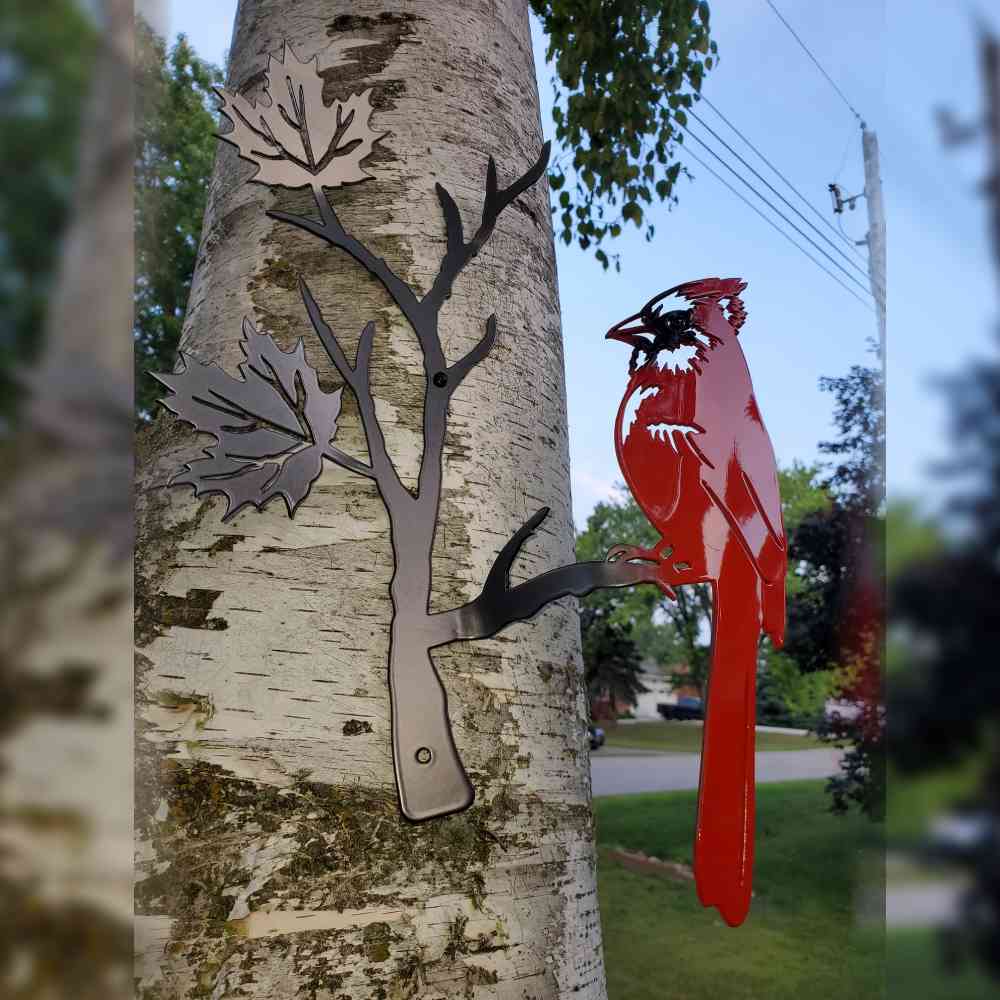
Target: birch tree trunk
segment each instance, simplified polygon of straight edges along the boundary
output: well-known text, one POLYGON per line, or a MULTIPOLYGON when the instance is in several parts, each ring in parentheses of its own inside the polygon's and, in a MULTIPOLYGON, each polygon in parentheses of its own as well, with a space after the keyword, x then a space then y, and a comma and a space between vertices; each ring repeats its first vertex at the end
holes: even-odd
MULTIPOLYGON (((401 817, 393 778, 388 685, 393 558, 386 510, 372 482, 330 464, 291 521, 280 502, 221 523, 222 503, 159 487, 207 442, 161 419, 140 444, 137 561, 137 973, 140 997, 381 998, 603 998, 605 994, 597 904, 579 633, 574 609, 564 601, 491 640, 438 647, 432 657, 447 692, 456 745, 477 794, 468 811, 416 824, 401 817)), ((259 93, 266 59, 289 42, 300 61, 317 57, 327 101, 374 86, 374 129, 387 133, 365 165, 376 179, 330 192, 339 219, 420 294, 428 291, 448 246, 434 182, 451 191, 469 232, 478 222, 490 154, 506 183, 537 159, 542 137, 525 0, 412 2, 396 13, 375 2, 240 0, 232 44, 228 88, 251 97, 259 93)), ((542 504, 553 511, 512 568, 512 584, 573 560, 563 362, 552 233, 544 179, 510 205, 481 253, 458 278, 440 317, 440 340, 448 359, 461 358, 482 339, 485 318, 496 312, 498 343, 451 396, 429 610, 451 609, 476 597, 499 549, 542 504)), ((421 460, 425 373, 415 334, 381 286, 346 255, 265 214, 269 210, 308 214, 312 194, 243 183, 254 170, 227 146, 218 155, 181 347, 234 373, 245 315, 287 350, 300 338, 327 392, 342 384, 313 331, 297 286, 302 277, 351 358, 365 323, 376 321, 371 388, 388 449, 407 488, 416 489, 421 460)), ((337 445, 363 460, 366 452, 358 409, 345 392, 337 445)))

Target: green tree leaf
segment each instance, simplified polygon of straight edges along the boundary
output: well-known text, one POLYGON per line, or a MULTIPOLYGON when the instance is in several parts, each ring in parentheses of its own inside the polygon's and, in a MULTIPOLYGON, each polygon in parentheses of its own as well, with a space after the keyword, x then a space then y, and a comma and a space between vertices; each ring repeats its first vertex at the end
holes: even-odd
MULTIPOLYGON (((540 20, 548 38, 547 57, 556 72, 553 80, 555 139, 565 153, 572 154, 572 168, 588 198, 578 206, 577 234, 587 236, 599 263, 606 265, 596 254, 602 242, 620 235, 620 226, 587 231, 582 224, 602 217, 600 213, 620 202, 651 201, 650 191, 665 179, 671 188, 675 181, 668 174, 672 143, 682 143, 682 133, 672 131, 663 112, 677 112, 680 123, 687 123, 681 108, 690 106, 707 73, 717 61, 715 43, 709 35, 709 4, 692 0, 656 0, 647 4, 593 3, 588 0, 531 0, 531 8, 540 20), (634 185, 641 176, 646 183, 644 193, 634 185), (653 150, 646 149, 649 139, 657 140, 653 150)), ((562 174, 553 169, 552 190, 562 187, 562 174)), ((628 214, 639 227, 643 217, 637 205, 628 214)))
POLYGON ((140 18, 136 21, 135 202, 135 312, 134 319, 136 411, 140 420, 149 419, 160 389, 146 373, 173 367, 197 256, 208 185, 216 151, 213 87, 222 81, 221 71, 198 57, 182 35, 168 52, 165 44, 140 18))
POLYGON ((3 155, 0 161, 0 215, 3 231, 0 254, 0 415, 10 418, 22 393, 8 373, 16 366, 32 362, 42 349, 46 309, 76 176, 79 132, 83 104, 87 97, 95 53, 100 42, 99 28, 77 0, 5 0, 0 20, 0 50, 3 68, 0 89, 0 130, 3 136, 3 155))

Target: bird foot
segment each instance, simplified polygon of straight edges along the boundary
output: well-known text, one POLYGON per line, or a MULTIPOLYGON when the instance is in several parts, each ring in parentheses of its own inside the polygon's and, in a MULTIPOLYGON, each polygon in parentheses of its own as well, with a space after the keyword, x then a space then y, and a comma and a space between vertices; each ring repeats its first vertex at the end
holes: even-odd
POLYGON ((656 551, 626 544, 618 544, 609 549, 605 559, 609 562, 626 562, 637 561, 659 563, 660 557, 656 551))
MULTIPOLYGON (((659 587, 666 597, 676 600, 676 593, 672 586, 663 578, 666 567, 663 565, 664 552, 623 544, 618 544, 609 549, 606 558, 606 562, 642 562, 653 563, 657 565, 657 569, 648 581, 654 583, 659 587)), ((669 553, 670 549, 664 550, 669 553)))

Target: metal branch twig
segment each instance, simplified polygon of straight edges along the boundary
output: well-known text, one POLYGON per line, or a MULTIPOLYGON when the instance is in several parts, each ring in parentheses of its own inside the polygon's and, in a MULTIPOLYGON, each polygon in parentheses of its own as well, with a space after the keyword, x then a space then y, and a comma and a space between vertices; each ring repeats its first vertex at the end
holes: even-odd
POLYGON ((498 188, 496 164, 491 156, 488 161, 486 187, 480 226, 471 240, 465 241, 459 212, 450 194, 438 183, 436 189, 445 217, 448 247, 431 289, 421 302, 437 310, 450 295, 455 278, 478 253, 491 235, 501 212, 519 195, 536 182, 546 170, 551 150, 551 142, 546 142, 533 166, 504 190, 498 188))
POLYGON ((382 429, 377 417, 370 387, 369 370, 375 323, 368 322, 363 330, 359 342, 355 365, 351 365, 334 333, 325 320, 306 282, 300 278, 300 291, 312 325, 337 370, 356 398, 369 452, 370 466, 357 467, 356 461, 341 453, 348 463, 334 456, 338 464, 375 479, 390 512, 406 499, 413 500, 412 494, 405 488, 388 453, 382 429))
POLYGON ((657 565, 648 563, 628 562, 594 562, 572 563, 539 575, 524 583, 511 587, 509 581, 510 569, 523 546, 549 514, 549 507, 543 507, 524 524, 501 549, 477 598, 455 609, 432 616, 437 645, 461 639, 481 639, 490 637, 512 623, 530 619, 550 603, 566 596, 582 597, 597 589, 623 587, 657 582, 657 565))
MULTIPOLYGON (((322 188, 314 186, 313 194, 321 216, 321 222, 295 214, 273 211, 267 213, 270 217, 292 224, 317 236, 333 246, 345 251, 381 282, 419 337, 424 326, 424 311, 412 288, 396 275, 383 258, 378 258, 363 244, 347 233, 322 188)), ((426 351, 427 346, 421 338, 421 346, 426 351)))

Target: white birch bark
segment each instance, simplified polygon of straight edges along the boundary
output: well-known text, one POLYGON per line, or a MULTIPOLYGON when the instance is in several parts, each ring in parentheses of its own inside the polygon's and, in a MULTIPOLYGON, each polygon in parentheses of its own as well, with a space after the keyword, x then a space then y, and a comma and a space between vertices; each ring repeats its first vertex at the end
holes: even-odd
MULTIPOLYGON (((158 487, 205 443, 163 418, 140 445, 137 720, 137 972, 140 997, 366 998, 451 997, 601 1000, 605 994, 597 905, 578 624, 571 604, 563 601, 490 641, 456 643, 433 652, 449 698, 455 741, 477 793, 469 811, 415 825, 401 817, 393 777, 387 671, 393 558, 385 509, 371 481, 329 465, 291 521, 280 501, 220 523, 224 503, 158 487)), ((302 61, 318 55, 329 100, 374 85, 374 129, 388 133, 366 164, 375 179, 328 193, 341 221, 420 294, 428 290, 445 251, 445 228, 433 183, 450 190, 471 233, 482 209, 487 157, 496 157, 502 186, 531 166, 542 144, 526 3, 426 0, 389 13, 381 3, 314 0, 241 0, 233 38, 229 88, 254 95, 267 57, 288 41, 302 61)), ((453 363, 480 341, 488 315, 497 313, 498 343, 451 398, 430 610, 445 610, 475 598, 500 547, 543 504, 553 511, 513 567, 512 583, 573 561, 563 360, 552 234, 544 179, 504 211, 488 244, 457 280, 439 323, 445 355, 453 363)), ((326 391, 341 384, 310 325, 296 282, 303 276, 350 358, 366 321, 377 322, 371 382, 388 448, 407 486, 415 485, 421 460, 424 371, 414 335, 381 286, 344 254, 265 214, 270 209, 309 214, 312 194, 243 183, 254 169, 225 146, 216 164, 183 341, 184 350, 235 372, 244 315, 288 349, 300 337, 326 391)), ((347 392, 336 445, 364 460, 366 453, 357 408, 347 392)))

